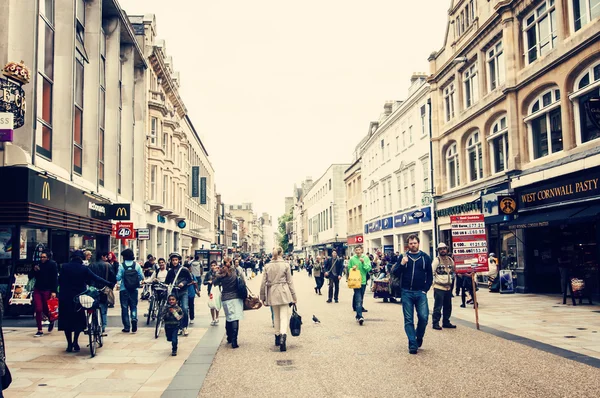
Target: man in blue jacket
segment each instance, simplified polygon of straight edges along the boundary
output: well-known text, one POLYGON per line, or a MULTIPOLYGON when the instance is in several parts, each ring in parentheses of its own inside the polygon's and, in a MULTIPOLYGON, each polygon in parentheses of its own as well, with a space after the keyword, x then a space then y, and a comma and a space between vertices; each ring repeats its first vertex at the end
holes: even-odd
POLYGON ((119 267, 117 276, 117 280, 120 284, 119 292, 120 298, 122 321, 124 327, 122 333, 129 333, 131 328, 131 333, 136 333, 138 320, 137 315, 138 293, 138 289, 144 278, 140 265, 136 263, 134 254, 131 249, 124 249, 121 254, 124 261, 119 267))
POLYGON ((394 275, 401 279, 402 295, 401 293, 405 328, 405 332, 408 338, 409 350, 409 354, 417 354, 418 348, 422 345, 425 332, 428 321, 429 312, 427 296, 427 292, 431 287, 433 280, 432 262, 430 256, 419 250, 419 246, 420 242, 418 236, 411 234, 408 238, 409 251, 399 256, 398 263, 394 266, 393 271, 394 275), (416 330, 414 324, 414 309, 417 313, 418 322, 416 330))

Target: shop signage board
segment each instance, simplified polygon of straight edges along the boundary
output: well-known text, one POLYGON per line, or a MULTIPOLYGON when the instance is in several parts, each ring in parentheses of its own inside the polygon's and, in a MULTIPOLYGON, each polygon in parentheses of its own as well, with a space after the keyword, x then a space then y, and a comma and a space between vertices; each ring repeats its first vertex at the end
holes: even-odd
POLYGON ((116 224, 116 232, 117 238, 122 239, 135 239, 135 235, 134 224, 130 222, 120 222, 116 224))
POLYGON ((474 200, 475 201, 458 205, 443 209, 437 210, 435 214, 438 218, 440 217, 444 217, 462 214, 467 213, 474 211, 481 211, 481 199, 474 200))
POLYGON ((512 271, 510 270, 500 270, 499 272, 500 284, 500 293, 506 294, 507 293, 514 293, 514 288, 513 284, 512 271))
POLYGON ((9 305, 30 305, 32 302, 33 291, 33 287, 31 283, 27 274, 15 274, 15 281, 12 286, 11 292, 11 296, 9 300, 9 305))
POLYGON ((136 230, 137 239, 140 240, 149 240, 150 238, 150 229, 148 228, 140 228, 136 230))
POLYGON ((200 180, 200 204, 207 204, 207 181, 206 177, 201 177, 200 180))
POLYGON ((358 245, 363 244, 364 240, 363 236, 359 235, 351 237, 350 236, 347 240, 347 244, 352 245, 358 245))
POLYGON ((476 272, 484 272, 488 271, 488 254, 487 239, 484 214, 473 214, 475 215, 455 216, 451 216, 453 255, 457 273, 476 272))
POLYGON ((514 196, 499 196, 498 199, 498 206, 500 213, 504 214, 505 215, 511 215, 515 213, 518 209, 518 207, 517 202, 514 196))
POLYGON ((0 142, 13 142, 14 118, 14 114, 7 112, 0 112, 0 142))
POLYGON ((191 180, 192 186, 192 197, 199 197, 200 195, 199 183, 200 167, 198 166, 192 166, 192 182, 191 180))

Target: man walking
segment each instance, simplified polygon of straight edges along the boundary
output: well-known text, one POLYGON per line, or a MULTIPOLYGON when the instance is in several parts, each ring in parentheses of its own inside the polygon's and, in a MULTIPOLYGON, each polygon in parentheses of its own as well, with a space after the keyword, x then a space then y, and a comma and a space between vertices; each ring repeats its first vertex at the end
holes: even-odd
POLYGON ((122 322, 124 327, 122 330, 123 333, 136 333, 138 320, 137 316, 138 290, 140 283, 144 278, 140 265, 136 263, 134 254, 131 249, 126 249, 120 254, 123 258, 123 262, 119 267, 116 281, 121 283, 119 290, 121 308, 122 322))
POLYGON ((449 322, 452 310, 452 288, 455 276, 455 267, 453 259, 448 254, 448 246, 442 242, 437 246, 438 256, 433 260, 432 264, 434 280, 433 284, 434 292, 434 307, 432 319, 433 323, 433 329, 442 331, 442 327, 452 329, 457 327, 449 322), (443 322, 441 327, 439 322, 442 317, 442 309, 443 311, 443 322))
POLYGON ((360 288, 354 289, 353 306, 356 312, 356 319, 362 327, 364 322, 363 313, 363 299, 367 280, 366 278, 369 271, 371 271, 371 263, 368 257, 364 255, 362 246, 357 246, 355 249, 355 255, 350 260, 348 264, 348 275, 350 271, 358 269, 360 271, 362 279, 360 288))
POLYGON ((335 303, 339 303, 339 286, 343 269, 343 261, 338 257, 337 252, 333 249, 332 257, 328 259, 325 268, 325 277, 329 279, 329 288, 327 304, 332 302, 332 296, 335 300, 335 303))
MULTIPOLYGON (((47 301, 52 297, 56 297, 58 281, 58 268, 56 262, 50 259, 50 252, 46 250, 40 254, 40 262, 34 266, 32 270, 29 274, 29 279, 35 278, 35 283, 33 293, 33 301, 35 316, 37 327, 37 332, 34 337, 43 337, 42 325, 43 315, 50 316, 47 301)), ((51 321, 48 328, 48 332, 52 331, 55 323, 51 321)))
POLYGON ((405 332, 408 338, 409 354, 417 354, 418 348, 422 346, 424 336, 428 320, 429 312, 427 297, 427 292, 432 285, 433 275, 431 259, 427 254, 419 250, 420 239, 415 235, 409 235, 408 240, 409 251, 399 256, 399 261, 393 269, 393 274, 401 280, 402 294, 401 293, 405 330, 405 332), (415 309, 417 313, 418 323, 416 330, 414 324, 414 313, 415 309))
MULTIPOLYGON (((97 260, 94 264, 90 265, 90 270, 96 275, 108 281, 112 284, 116 284, 116 276, 114 273, 113 269, 108 262, 108 252, 97 252, 97 260)), ((101 311, 102 330, 103 336, 106 336, 107 319, 108 301, 107 295, 102 293, 99 297, 99 307, 101 311)), ((94 281, 93 286, 100 290, 105 286, 94 281)))

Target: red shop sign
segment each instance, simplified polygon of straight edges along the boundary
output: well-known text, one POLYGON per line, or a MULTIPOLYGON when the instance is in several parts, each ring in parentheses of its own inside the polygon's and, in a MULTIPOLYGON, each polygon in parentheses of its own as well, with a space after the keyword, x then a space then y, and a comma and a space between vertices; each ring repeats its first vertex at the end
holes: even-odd
POLYGON ((451 216, 452 238, 452 251, 457 273, 465 273, 470 271, 479 272, 488 272, 488 256, 487 237, 484 216, 483 214, 473 214, 475 215, 451 216))

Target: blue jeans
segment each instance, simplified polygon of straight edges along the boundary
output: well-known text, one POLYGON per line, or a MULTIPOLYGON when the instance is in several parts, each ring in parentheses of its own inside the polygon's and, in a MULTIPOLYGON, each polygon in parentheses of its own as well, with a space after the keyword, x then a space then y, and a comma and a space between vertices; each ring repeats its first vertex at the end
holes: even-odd
POLYGON ((179 298, 179 305, 181 308, 183 312, 183 318, 181 319, 180 326, 182 329, 188 327, 189 317, 188 313, 189 311, 189 302, 187 292, 184 295, 179 298))
POLYGON ((105 332, 105 330, 107 326, 107 318, 108 302, 101 302, 100 301, 99 306, 101 312, 102 332, 105 332))
POLYGON ((124 329, 129 330, 131 326, 130 321, 130 313, 131 315, 131 321, 136 322, 138 321, 137 316, 138 293, 137 289, 131 290, 123 289, 119 292, 120 296, 121 312, 124 329))
POLYGON ((359 319, 363 317, 362 313, 363 309, 363 301, 364 293, 366 288, 366 284, 361 286, 361 288, 353 289, 354 291, 353 302, 353 306, 356 312, 356 319, 359 319))
POLYGON ((172 350, 176 352, 178 345, 178 336, 179 328, 178 326, 174 326, 168 325, 170 326, 165 326, 165 333, 167 341, 171 342, 172 344, 172 350))
POLYGON ((402 303, 404 319, 405 331, 408 338, 409 345, 409 349, 418 349, 417 339, 423 339, 428 321, 429 311, 426 293, 419 291, 411 291, 402 289, 402 303), (418 322, 416 330, 414 324, 414 312, 415 308, 417 313, 418 322))

